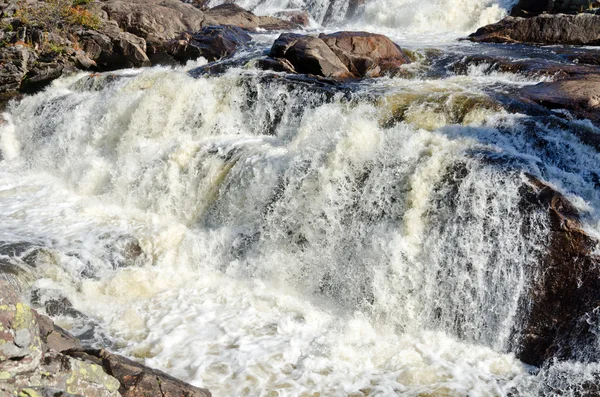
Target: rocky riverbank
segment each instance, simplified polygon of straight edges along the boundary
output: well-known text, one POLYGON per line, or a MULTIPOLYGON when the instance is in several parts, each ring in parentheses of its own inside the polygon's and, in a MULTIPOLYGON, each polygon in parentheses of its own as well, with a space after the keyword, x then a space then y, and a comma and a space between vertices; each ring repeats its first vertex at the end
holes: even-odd
POLYGON ((208 390, 195 387, 178 380, 160 371, 155 370, 105 350, 82 347, 81 342, 53 323, 51 319, 31 308, 19 295, 12 285, 0 279, 0 396, 41 397, 59 396, 112 397, 156 396, 161 397, 208 397, 212 394, 208 390))

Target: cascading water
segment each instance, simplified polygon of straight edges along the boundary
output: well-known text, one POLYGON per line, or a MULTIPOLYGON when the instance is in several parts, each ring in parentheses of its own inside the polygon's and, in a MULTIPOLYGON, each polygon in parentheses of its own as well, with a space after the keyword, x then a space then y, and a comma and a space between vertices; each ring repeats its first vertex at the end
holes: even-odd
MULTIPOLYGON (((430 70, 436 65, 418 62, 406 67, 406 78, 384 78, 335 91, 289 82, 279 76, 247 68, 235 68, 218 77, 191 78, 187 68, 158 67, 92 76, 82 74, 58 80, 45 91, 10 105, 0 132, 0 222, 0 252, 26 272, 24 263, 35 265, 35 276, 22 277, 38 304, 65 297, 72 303, 71 312, 60 312, 56 320, 92 343, 100 343, 210 390, 217 396, 441 396, 495 396, 575 395, 600 373, 596 364, 560 363, 539 371, 518 361, 510 352, 520 325, 519 308, 528 291, 529 271, 544 249, 549 234, 545 211, 523 214, 520 210, 525 173, 537 175, 563 191, 587 214, 585 227, 595 234, 593 211, 599 202, 593 171, 599 169, 596 150, 574 138, 570 130, 505 110, 490 93, 508 95, 513 89, 540 81, 472 66, 465 75, 430 70)), ((425 26, 425 18, 436 18, 439 30, 463 30, 506 12, 501 3, 443 1, 432 6, 397 0, 395 14, 410 27, 425 26), (459 8, 463 4, 460 23, 447 11, 459 8)), ((390 8, 390 1, 367 3, 362 18, 393 25, 399 21, 378 16, 377 7, 390 8)), ((439 45, 439 53, 459 54, 479 51, 471 44, 439 45)), ((315 20, 321 19, 321 5, 309 6, 315 20)), ((411 42, 414 52, 436 44, 411 42)), ((254 38, 268 46, 275 36, 263 35, 254 38)), ((287 3, 280 8, 304 6, 287 3)))
MULTIPOLYGON (((317 24, 325 24, 329 26, 336 26, 349 24, 353 27, 365 29, 374 27, 421 33, 426 32, 468 32, 486 24, 495 22, 502 18, 512 6, 516 4, 518 0, 434 0, 425 2, 418 0, 375 0, 371 1, 351 0, 278 0, 274 1, 256 0, 238 0, 234 2, 244 8, 251 10, 258 15, 273 15, 280 11, 295 10, 306 10, 317 24)), ((208 4, 212 6, 232 2, 220 0, 210 0, 208 4)))

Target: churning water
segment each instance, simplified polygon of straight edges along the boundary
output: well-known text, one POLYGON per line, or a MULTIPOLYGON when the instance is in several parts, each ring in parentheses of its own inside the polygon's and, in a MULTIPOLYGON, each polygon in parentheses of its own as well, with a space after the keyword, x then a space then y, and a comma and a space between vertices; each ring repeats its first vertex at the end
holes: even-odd
MULTIPOLYGON (((180 68, 157 67, 91 76, 83 74, 61 79, 43 92, 9 105, 0 134, 0 241, 38 304, 67 297, 74 307, 56 314, 58 322, 92 343, 101 343, 222 396, 501 396, 575 395, 600 373, 597 364, 557 363, 541 370, 523 365, 510 352, 519 323, 519 302, 527 288, 527 271, 545 245, 548 233, 545 212, 531 214, 529 236, 524 237, 519 190, 528 172, 545 180, 564 193, 586 214, 586 229, 595 234, 600 196, 595 186, 600 163, 596 150, 577 139, 568 123, 555 124, 506 110, 501 101, 521 86, 538 83, 541 79, 488 71, 485 65, 468 67, 465 75, 452 72, 452 60, 481 51, 513 51, 482 45, 428 42, 403 30, 424 31, 427 24, 443 30, 461 31, 500 17, 510 2, 447 0, 418 5, 412 0, 380 0, 368 3, 359 19, 387 28, 400 25, 394 38, 418 54, 430 56, 405 67, 405 76, 365 82, 337 90, 290 82, 277 75, 248 67, 231 69, 222 76, 193 78, 187 73, 194 65, 180 68)), ((321 21, 323 4, 285 3, 280 8, 309 7, 316 21, 321 21)), ((258 35, 256 45, 267 48, 276 36, 258 35)), ((259 11, 267 3, 241 3, 259 11)), ((599 132, 581 121, 576 127, 599 132)), ((537 50, 544 57, 552 57, 552 50, 537 50)))

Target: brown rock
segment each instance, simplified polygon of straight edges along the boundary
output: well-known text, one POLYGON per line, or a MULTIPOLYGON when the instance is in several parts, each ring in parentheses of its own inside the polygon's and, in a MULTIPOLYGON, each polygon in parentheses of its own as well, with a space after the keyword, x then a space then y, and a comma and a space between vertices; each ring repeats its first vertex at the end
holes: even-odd
POLYGON ((566 109, 573 113, 576 117, 589 119, 596 124, 600 123, 600 74, 583 74, 571 76, 562 80, 551 82, 543 82, 533 86, 526 87, 521 90, 521 95, 526 98, 551 109, 566 109))
POLYGON ((322 34, 318 37, 286 33, 281 35, 272 46, 269 56, 275 59, 287 59, 285 66, 281 62, 264 60, 260 64, 268 69, 288 71, 288 62, 296 72, 331 78, 343 79, 348 78, 378 77, 395 70, 402 65, 410 61, 401 49, 388 38, 382 35, 363 32, 339 32, 327 35, 322 34))
POLYGON ((547 45, 551 44, 580 45, 600 45, 600 15, 583 14, 575 15, 567 15, 561 14, 555 15, 543 14, 538 16, 530 18, 508 17, 497 23, 483 27, 469 36, 470 40, 478 42, 511 43, 527 43, 547 45))
POLYGON ((364 32, 339 32, 326 35, 322 34, 318 37, 325 42, 355 77, 378 77, 397 68, 410 61, 401 49, 387 37, 382 35, 364 32))
POLYGON ((203 25, 204 15, 202 11, 190 4, 186 4, 179 0, 130 0, 125 1, 117 0, 103 2, 103 9, 111 20, 116 21, 119 27, 123 30, 145 39, 148 43, 162 43, 174 39, 182 32, 200 30, 203 25))
POLYGON ((276 40, 271 49, 270 53, 270 57, 275 58, 283 58, 293 65, 294 69, 299 73, 309 74, 326 77, 341 78, 346 78, 353 77, 348 69, 328 46, 324 41, 316 37, 288 33, 284 33, 276 40))

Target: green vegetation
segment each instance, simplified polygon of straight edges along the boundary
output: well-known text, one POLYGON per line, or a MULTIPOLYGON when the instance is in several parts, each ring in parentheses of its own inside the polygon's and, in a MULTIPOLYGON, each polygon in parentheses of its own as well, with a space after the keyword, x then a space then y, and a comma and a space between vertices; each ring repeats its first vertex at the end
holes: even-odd
POLYGON ((29 4, 25 2, 19 3, 15 16, 19 19, 26 25, 37 27, 47 32, 53 33, 70 26, 82 26, 94 29, 100 25, 100 19, 83 6, 91 1, 89 0, 47 0, 41 4, 29 4))

